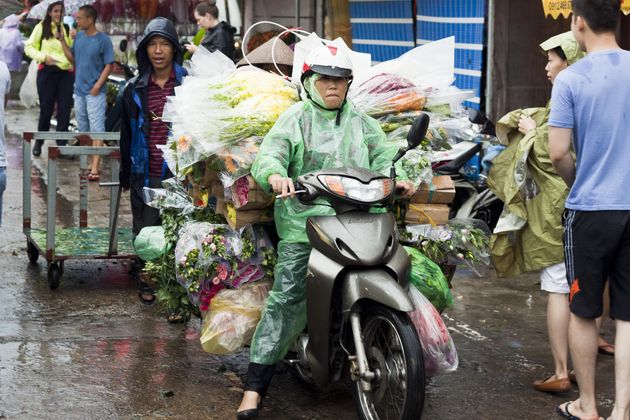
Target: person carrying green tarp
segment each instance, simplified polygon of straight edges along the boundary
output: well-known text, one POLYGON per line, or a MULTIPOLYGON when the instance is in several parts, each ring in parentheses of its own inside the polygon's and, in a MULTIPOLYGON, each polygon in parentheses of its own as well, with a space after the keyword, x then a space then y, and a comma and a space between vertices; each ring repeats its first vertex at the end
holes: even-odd
MULTIPOLYGON (((563 227, 561 221, 568 190, 564 182, 556 173, 551 163, 548 146, 548 120, 550 109, 549 105, 543 108, 518 109, 507 114, 498 121, 496 129, 499 140, 508 147, 493 161, 488 180, 488 186, 506 205, 492 239, 492 260, 499 276, 509 277, 530 271, 544 269, 564 261, 562 238, 563 227)), ((559 71, 584 56, 570 31, 551 38, 540 45, 541 49, 552 57, 546 67, 547 75, 552 83, 559 71)))
MULTIPOLYGON (((304 329, 306 322, 305 278, 311 248, 306 235, 306 221, 308 217, 334 214, 334 210, 328 206, 304 206, 294 196, 294 180, 306 173, 327 168, 356 167, 366 168, 386 174, 397 151, 396 145, 388 142, 384 133, 376 121, 355 109, 346 99, 348 87, 352 80, 352 63, 347 53, 332 46, 322 46, 312 51, 306 58, 301 79, 305 99, 284 112, 264 139, 251 173, 258 184, 266 191, 270 189, 286 198, 275 202, 275 221, 280 239, 274 283, 251 343, 250 361, 243 399, 237 413, 239 419, 255 418, 258 413, 259 402, 265 396, 276 365, 285 355, 290 345, 304 329)), ((405 179, 404 171, 399 167, 399 179, 395 187, 404 189, 404 196, 411 196, 415 191, 415 186, 405 179)))
MULTIPOLYGON (((499 276, 510 277, 529 271, 541 270, 541 290, 548 292, 547 323, 550 343, 555 366, 554 373, 546 378, 535 381, 533 385, 536 390, 546 392, 567 392, 572 388, 568 375, 568 357, 569 289, 564 262, 562 217, 568 192, 567 186, 553 168, 549 154, 548 139, 548 122, 550 111, 550 105, 544 108, 534 108, 514 111, 501 118, 497 125, 497 135, 501 142, 508 146, 494 161, 488 177, 488 186, 506 205, 492 237, 492 260, 499 276)), ((548 58, 546 69, 548 79, 552 83, 561 71, 584 56, 571 31, 555 36, 539 45, 548 58)))

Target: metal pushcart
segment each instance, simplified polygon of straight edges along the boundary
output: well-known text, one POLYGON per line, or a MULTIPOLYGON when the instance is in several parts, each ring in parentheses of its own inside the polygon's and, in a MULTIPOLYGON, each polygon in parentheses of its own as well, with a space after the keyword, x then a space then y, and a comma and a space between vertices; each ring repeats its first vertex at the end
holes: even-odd
POLYGON ((30 262, 36 264, 40 254, 46 257, 48 282, 50 289, 57 289, 64 270, 64 261, 71 259, 136 259, 133 246, 131 228, 118 228, 117 223, 121 194, 121 189, 117 179, 120 165, 120 153, 118 147, 102 147, 86 146, 84 142, 77 146, 49 146, 48 157, 46 207, 47 211, 45 229, 33 227, 31 216, 31 163, 31 142, 35 140, 69 140, 82 134, 104 141, 118 141, 120 134, 113 133, 25 132, 23 146, 23 231, 27 239, 27 252, 30 262), (79 227, 56 228, 57 208, 57 183, 58 161, 61 156, 78 156, 80 169, 78 176, 80 188, 79 203, 79 227), (110 158, 111 178, 109 182, 101 182, 99 186, 110 188, 109 212, 109 227, 88 227, 88 175, 89 171, 88 158, 91 154, 110 158))

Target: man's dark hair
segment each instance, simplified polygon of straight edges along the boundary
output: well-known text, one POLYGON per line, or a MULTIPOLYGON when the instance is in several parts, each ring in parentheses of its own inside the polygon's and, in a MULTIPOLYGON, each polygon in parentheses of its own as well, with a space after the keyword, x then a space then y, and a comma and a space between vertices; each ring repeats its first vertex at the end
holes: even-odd
POLYGON ((572 0, 573 15, 583 17, 591 30, 596 33, 614 32, 616 30, 619 20, 621 0, 572 0))
POLYGON ((79 8, 79 10, 83 11, 87 17, 92 18, 94 22, 96 22, 98 15, 97 11, 93 6, 89 5, 84 5, 79 8))
POLYGON ((198 4, 195 9, 200 16, 205 16, 203 15, 209 14, 215 18, 216 19, 218 19, 219 15, 219 11, 216 5, 212 3, 206 2, 205 1, 198 4))

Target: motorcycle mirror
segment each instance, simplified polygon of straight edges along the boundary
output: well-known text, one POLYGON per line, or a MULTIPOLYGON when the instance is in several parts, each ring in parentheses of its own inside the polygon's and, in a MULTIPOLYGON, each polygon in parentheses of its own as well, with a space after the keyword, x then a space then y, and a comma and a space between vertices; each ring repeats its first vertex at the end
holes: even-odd
POLYGON ((485 124, 486 120, 487 120, 485 116, 478 110, 474 108, 467 108, 468 117, 469 119, 472 123, 480 125, 485 124))
POLYGON ((122 39, 119 44, 119 48, 122 53, 126 52, 128 45, 127 41, 126 39, 122 39))
POLYGON ((430 119, 428 115, 422 112, 414 121, 410 130, 407 136, 407 143, 408 145, 407 150, 411 150, 417 148, 425 137, 427 133, 430 121, 430 119))

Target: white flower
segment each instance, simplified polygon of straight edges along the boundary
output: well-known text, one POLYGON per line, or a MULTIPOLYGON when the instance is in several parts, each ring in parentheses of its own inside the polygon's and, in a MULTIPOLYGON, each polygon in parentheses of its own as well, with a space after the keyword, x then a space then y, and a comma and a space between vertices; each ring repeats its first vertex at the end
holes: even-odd
POLYGON ((217 248, 215 244, 213 243, 211 243, 210 246, 210 248, 212 252, 216 252, 217 248))

